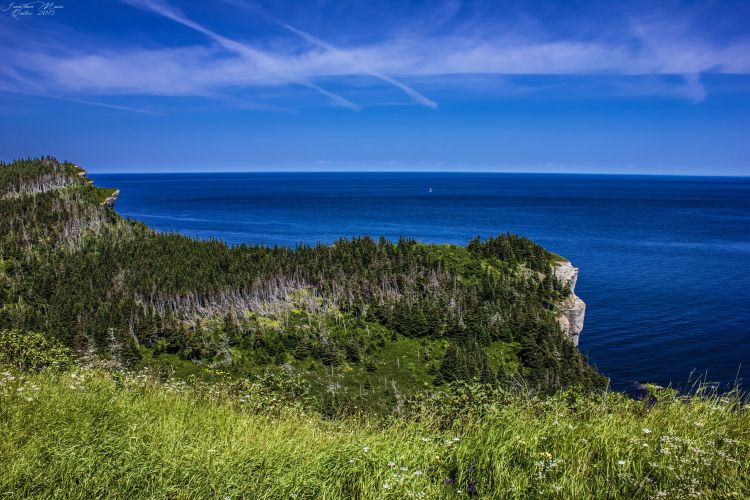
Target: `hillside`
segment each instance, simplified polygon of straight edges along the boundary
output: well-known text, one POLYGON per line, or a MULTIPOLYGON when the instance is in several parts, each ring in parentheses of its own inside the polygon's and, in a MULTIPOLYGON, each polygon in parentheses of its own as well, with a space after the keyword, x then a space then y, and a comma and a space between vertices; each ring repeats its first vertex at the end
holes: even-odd
POLYGON ((45 158, 0 165, 0 496, 10 498, 458 498, 747 498, 750 494, 750 407, 741 393, 718 394, 704 386, 687 396, 651 385, 642 402, 600 388, 605 379, 585 363, 574 342, 581 310, 572 291, 577 270, 527 239, 510 235, 471 240, 466 247, 359 238, 311 247, 272 248, 193 240, 176 234, 160 234, 113 211, 114 188, 96 188, 78 166, 45 158))
POLYGON ((0 288, 3 299, 0 309, 0 328, 42 332, 83 354, 123 367, 155 366, 184 375, 212 376, 217 370, 240 378, 274 372, 303 377, 322 398, 332 398, 338 408, 364 401, 389 406, 404 393, 453 381, 475 379, 488 383, 522 382, 545 392, 574 385, 594 387, 604 383, 561 329, 556 317, 571 292, 555 275, 550 266, 560 259, 527 239, 509 234, 471 241, 465 246, 423 244, 405 238, 395 242, 364 237, 322 245, 291 248, 244 245, 230 247, 219 241, 198 241, 176 234, 160 234, 139 223, 119 217, 112 208, 114 188, 96 188, 79 166, 46 158, 0 165, 0 288))
POLYGON ((72 367, 69 371, 20 372, 12 367, 0 371, 0 495, 6 498, 343 498, 589 498, 706 498, 737 499, 750 497, 750 412, 738 395, 677 397, 673 391, 655 389, 650 403, 630 400, 620 393, 586 394, 570 389, 542 399, 521 391, 491 390, 484 386, 453 383, 434 394, 422 393, 406 401, 390 415, 376 420, 365 411, 332 420, 306 407, 293 385, 271 389, 261 382, 187 383, 175 380, 163 382, 150 373, 122 373, 72 367))

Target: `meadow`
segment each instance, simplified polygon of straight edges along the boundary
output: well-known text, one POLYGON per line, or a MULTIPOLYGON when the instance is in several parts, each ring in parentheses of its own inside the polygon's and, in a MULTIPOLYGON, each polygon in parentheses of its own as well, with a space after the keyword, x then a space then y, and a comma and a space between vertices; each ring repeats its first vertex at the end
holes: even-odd
POLYGON ((75 365, 38 371, 21 370, 6 363, 0 374, 0 495, 5 498, 448 498, 471 496, 486 498, 743 498, 750 496, 750 409, 737 393, 719 395, 700 390, 688 397, 671 390, 652 388, 652 396, 640 402, 615 392, 588 393, 572 389, 541 398, 519 386, 505 390, 461 382, 402 401, 389 417, 373 416, 364 408, 353 416, 324 416, 311 403, 264 380, 203 382, 196 379, 172 380, 149 371, 129 372, 75 365))

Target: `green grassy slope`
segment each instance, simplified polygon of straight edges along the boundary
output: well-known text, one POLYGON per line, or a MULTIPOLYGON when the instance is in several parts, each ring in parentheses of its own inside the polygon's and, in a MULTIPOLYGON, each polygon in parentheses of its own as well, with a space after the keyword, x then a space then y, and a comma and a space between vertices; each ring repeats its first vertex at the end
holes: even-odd
POLYGON ((69 372, 47 371, 37 374, 6 370, 0 373, 0 496, 7 498, 327 498, 448 498, 467 496, 473 488, 480 498, 747 498, 750 494, 750 412, 734 397, 683 397, 662 391, 653 407, 615 393, 589 395, 568 391, 541 400, 521 392, 493 391, 470 385, 451 385, 446 393, 416 396, 388 418, 377 419, 364 412, 330 421, 282 391, 266 389, 261 382, 194 384, 171 381, 161 382, 146 374, 109 372, 77 368, 69 372))

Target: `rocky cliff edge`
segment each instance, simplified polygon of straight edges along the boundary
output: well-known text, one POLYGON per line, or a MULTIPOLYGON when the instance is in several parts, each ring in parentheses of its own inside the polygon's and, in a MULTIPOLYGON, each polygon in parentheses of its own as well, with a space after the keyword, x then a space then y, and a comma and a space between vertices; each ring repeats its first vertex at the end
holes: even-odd
POLYGON ((563 331, 572 341, 577 346, 580 334, 583 329, 586 305, 574 292, 578 276, 579 269, 573 266, 571 262, 565 261, 554 266, 554 270, 556 277, 564 284, 568 284, 571 294, 557 306, 559 311, 557 319, 563 331))

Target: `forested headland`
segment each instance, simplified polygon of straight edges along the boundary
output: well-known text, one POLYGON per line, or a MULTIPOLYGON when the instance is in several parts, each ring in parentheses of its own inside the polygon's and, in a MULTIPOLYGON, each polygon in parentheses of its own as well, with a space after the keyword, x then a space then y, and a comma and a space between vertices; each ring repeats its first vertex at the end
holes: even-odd
POLYGON ((220 241, 200 241, 172 233, 159 233, 138 222, 122 218, 104 201, 115 189, 95 187, 78 166, 48 158, 18 161, 0 166, 0 287, 0 328, 44 333, 78 352, 128 367, 147 364, 171 367, 188 374, 211 368, 243 377, 274 371, 303 376, 323 393, 338 397, 397 394, 462 379, 505 384, 516 379, 545 392, 574 385, 601 386, 602 380, 562 332, 554 316, 555 307, 569 292, 550 271, 555 257, 531 240, 510 234, 473 240, 464 246, 422 244, 404 237, 395 242, 367 237, 340 240, 330 245, 271 247, 256 245, 229 246, 220 241))
POLYGON ((424 244, 405 238, 395 241, 361 237, 318 246, 272 247, 194 240, 177 234, 160 233, 114 212, 111 201, 116 187, 96 187, 75 164, 40 157, 0 165, 0 496, 11 498, 455 498, 467 495, 490 498, 747 498, 750 493, 750 414, 747 400, 738 390, 722 395, 702 386, 689 396, 651 385, 643 401, 603 389, 606 379, 590 366, 557 322, 557 308, 572 292, 551 269, 561 259, 525 238, 509 234, 474 239, 465 246, 424 244))

